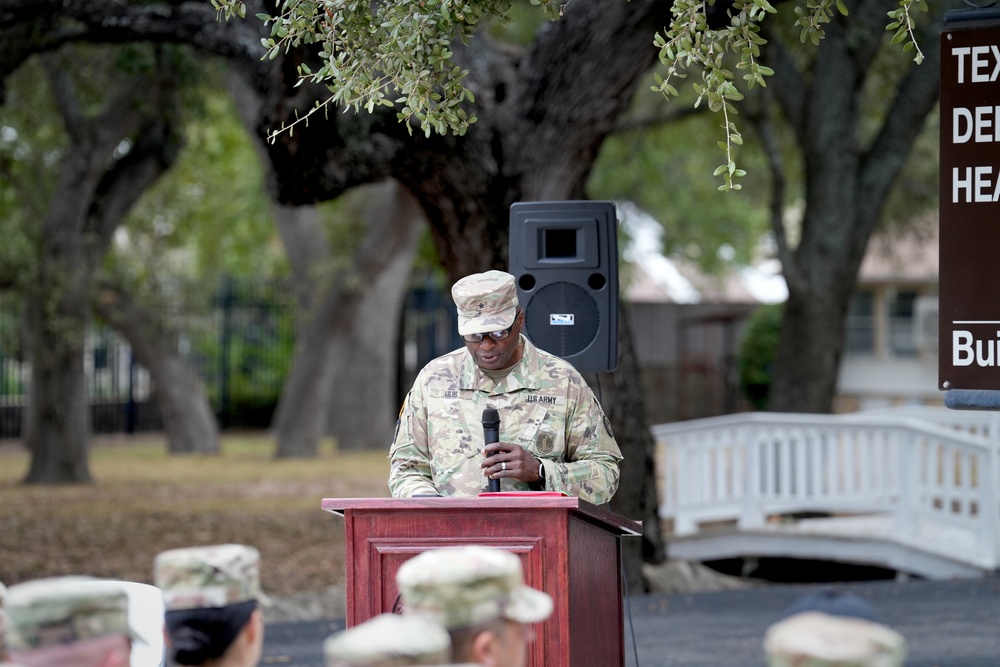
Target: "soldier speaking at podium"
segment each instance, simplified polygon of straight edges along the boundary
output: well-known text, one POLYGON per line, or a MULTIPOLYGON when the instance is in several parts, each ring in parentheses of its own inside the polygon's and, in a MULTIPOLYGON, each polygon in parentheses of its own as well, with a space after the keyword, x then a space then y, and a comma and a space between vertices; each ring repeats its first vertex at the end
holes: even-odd
POLYGON ((534 346, 522 333, 525 313, 520 309, 513 275, 495 270, 462 278, 451 289, 458 313, 458 331, 466 346, 433 360, 422 369, 403 403, 390 452, 389 488, 394 498, 418 495, 471 496, 487 491, 490 480, 499 481, 499 491, 560 491, 598 505, 609 501, 617 489, 622 456, 604 412, 585 380, 571 364, 534 346), (499 442, 484 442, 483 411, 492 408, 499 414, 499 442))

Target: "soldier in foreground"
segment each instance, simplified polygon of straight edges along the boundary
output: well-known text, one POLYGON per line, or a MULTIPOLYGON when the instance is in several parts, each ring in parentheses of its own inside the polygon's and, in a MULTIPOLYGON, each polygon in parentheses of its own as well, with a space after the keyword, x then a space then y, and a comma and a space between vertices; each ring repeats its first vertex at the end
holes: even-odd
POLYGON ((109 582, 100 582, 84 577, 59 577, 26 582, 9 588, 5 604, 7 628, 6 633, 8 657, 11 664, 21 667, 128 667, 130 660, 132 631, 128 623, 128 593, 109 582))
POLYGON ((552 612, 553 602, 549 595, 524 584, 520 558, 509 552, 484 546, 469 546, 426 551, 405 562, 396 575, 404 615, 417 615, 431 619, 448 630, 452 647, 451 660, 457 663, 470 663, 492 667, 522 667, 527 663, 528 648, 535 636, 533 624, 546 620, 552 612))
POLYGON ((259 663, 262 652, 264 627, 262 613, 257 604, 269 601, 260 590, 259 575, 259 552, 253 547, 235 544, 177 549, 158 553, 154 563, 154 583, 163 591, 168 654, 172 664, 203 667, 254 667, 259 663))
POLYGON ((420 372, 404 402, 390 453, 391 464, 389 486, 394 498, 418 495, 472 496, 486 490, 488 479, 498 479, 502 491, 545 490, 563 492, 599 505, 608 502, 618 488, 621 454, 604 412, 583 377, 567 362, 535 347, 522 333, 525 313, 520 309, 513 275, 497 270, 461 278, 451 289, 458 314, 458 332, 465 338, 465 347, 435 359, 420 372), (482 414, 487 407, 496 409, 500 416, 500 442, 483 443, 482 414))
POLYGON ((432 620, 418 616, 403 616, 396 614, 382 614, 351 628, 332 635, 325 640, 323 647, 326 667, 405 667, 450 664, 450 639, 446 630, 432 620))
POLYGON ((768 667, 903 667, 906 655, 905 640, 899 633, 877 622, 871 609, 864 600, 854 595, 832 591, 822 591, 803 596, 786 611, 786 616, 767 630, 764 641, 764 648, 768 667))

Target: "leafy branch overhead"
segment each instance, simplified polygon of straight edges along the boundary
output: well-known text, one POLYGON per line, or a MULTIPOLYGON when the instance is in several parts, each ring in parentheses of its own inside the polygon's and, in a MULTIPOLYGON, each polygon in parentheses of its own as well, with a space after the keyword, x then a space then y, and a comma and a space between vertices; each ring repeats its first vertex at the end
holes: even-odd
MULTIPOLYGON (((738 112, 734 103, 744 98, 735 85, 735 74, 727 66, 726 54, 736 54, 736 69, 745 72, 742 77, 749 89, 757 85, 766 87, 765 77, 773 74, 773 70, 760 63, 760 47, 767 42, 760 34, 761 25, 768 14, 776 14, 777 10, 766 0, 735 0, 729 14, 729 24, 719 28, 710 28, 706 14, 706 5, 714 4, 714 0, 675 0, 672 6, 672 23, 663 35, 657 33, 654 39, 661 63, 667 68, 666 76, 654 75, 657 83, 652 90, 663 94, 667 98, 679 96, 673 80, 687 77, 687 70, 693 67, 701 70, 701 81, 692 84, 697 95, 695 107, 706 101, 711 111, 722 113, 726 140, 718 143, 724 151, 726 161, 716 169, 715 175, 724 177, 720 190, 737 190, 742 187, 732 179, 746 174, 736 164, 732 146, 742 144, 742 138, 733 119, 738 112)), ((810 41, 816 46, 825 35, 824 26, 832 20, 834 8, 843 16, 849 15, 843 0, 807 0, 794 8, 802 42, 810 41)), ((887 14, 892 20, 887 29, 897 30, 892 43, 905 42, 904 50, 916 49, 915 62, 922 63, 923 56, 916 44, 913 33, 914 22, 910 14, 913 5, 927 12, 925 0, 900 0, 899 7, 887 14)))
MULTIPOLYGON (((373 3, 366 0, 284 0, 279 6, 279 15, 257 14, 270 28, 270 36, 261 40, 266 53, 264 57, 272 59, 294 47, 312 44, 319 45, 319 64, 315 72, 306 62, 298 66, 299 84, 305 81, 326 85, 332 94, 304 116, 282 130, 289 129, 320 109, 330 105, 372 112, 376 106, 400 107, 397 117, 411 129, 415 123, 428 136, 433 132, 463 135, 477 118, 463 107, 463 102, 475 102, 474 95, 462 82, 469 72, 454 64, 451 44, 456 38, 467 44, 481 19, 489 17, 505 18, 510 8, 510 0, 399 0, 373 3)), ((211 0, 217 11, 226 18, 245 17, 246 9, 242 0, 211 0)), ((557 13, 556 2, 545 0, 544 7, 549 14, 557 13)))
MULTIPOLYGON (((270 36, 262 39, 266 58, 274 58, 292 48, 310 44, 319 45, 319 63, 315 71, 306 63, 299 65, 299 83, 309 81, 327 86, 332 94, 300 118, 270 135, 270 139, 330 105, 372 112, 376 106, 398 107, 397 117, 411 130, 415 124, 425 133, 464 135, 477 117, 463 103, 475 101, 473 93, 462 82, 469 72, 453 63, 452 43, 456 38, 466 44, 483 18, 506 20, 512 0, 396 0, 392 2, 370 2, 366 0, 282 0, 276 16, 257 14, 270 28, 270 36)), ((694 83, 697 107, 704 101, 712 111, 722 113, 725 141, 718 142, 726 161, 714 171, 724 181, 719 190, 738 190, 741 186, 733 181, 746 173, 737 167, 734 152, 743 141, 735 122, 736 104, 743 98, 729 64, 733 60, 748 88, 765 85, 773 71, 760 63, 760 47, 767 42, 760 34, 762 22, 777 11, 767 0, 733 0, 727 26, 710 28, 705 9, 716 0, 673 0, 671 26, 653 40, 667 74, 656 74, 653 89, 668 98, 679 95, 674 84, 692 67, 701 71, 701 80, 694 83)), ((836 9, 842 16, 849 14, 843 0, 805 0, 794 7, 801 40, 818 44, 836 9)), ((924 58, 914 39, 912 9, 928 10, 925 0, 899 0, 898 8, 888 13, 888 30, 894 30, 893 43, 903 43, 904 50, 914 50, 917 64, 924 58)), ((245 17, 246 7, 243 0, 210 0, 222 18, 245 17)), ((529 0, 551 19, 558 19, 568 3, 557 0, 529 0)))

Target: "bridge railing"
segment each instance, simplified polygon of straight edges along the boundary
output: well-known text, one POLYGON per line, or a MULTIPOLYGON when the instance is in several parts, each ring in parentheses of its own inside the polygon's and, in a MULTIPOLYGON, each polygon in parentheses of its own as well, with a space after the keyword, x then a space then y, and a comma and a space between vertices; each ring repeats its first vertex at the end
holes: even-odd
POLYGON ((839 415, 840 419, 903 418, 909 418, 924 422, 929 422, 940 426, 974 435, 989 440, 1000 441, 1000 412, 989 411, 955 410, 940 406, 903 405, 892 407, 875 409, 839 415))
POLYGON ((653 426, 652 433, 657 443, 661 501, 660 518, 672 519, 675 535, 696 534, 706 522, 735 522, 741 530, 759 528, 774 517, 809 512, 841 514, 891 513, 894 537, 907 541, 915 540, 931 524, 962 531, 974 545, 978 556, 993 563, 1000 555, 1000 465, 997 443, 987 435, 998 432, 986 421, 964 426, 952 420, 924 420, 902 414, 809 415, 777 413, 745 413, 653 426))

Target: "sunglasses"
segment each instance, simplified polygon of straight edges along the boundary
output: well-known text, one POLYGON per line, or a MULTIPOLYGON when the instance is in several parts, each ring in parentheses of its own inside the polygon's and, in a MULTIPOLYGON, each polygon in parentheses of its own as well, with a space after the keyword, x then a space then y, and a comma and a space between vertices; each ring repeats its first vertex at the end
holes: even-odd
POLYGON ((517 314, 510 327, 503 330, 485 333, 477 333, 465 335, 463 337, 465 341, 470 342, 479 343, 483 341, 485 337, 489 337, 493 341, 497 342, 508 338, 511 333, 514 324, 517 320, 517 314))
POLYGON ((511 326, 503 330, 486 333, 476 333, 463 336, 465 341, 478 343, 483 341, 487 336, 494 341, 500 341, 508 338, 511 332, 513 324, 511 326))

